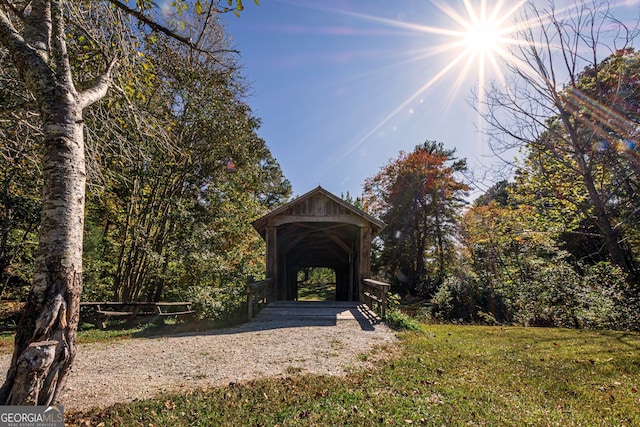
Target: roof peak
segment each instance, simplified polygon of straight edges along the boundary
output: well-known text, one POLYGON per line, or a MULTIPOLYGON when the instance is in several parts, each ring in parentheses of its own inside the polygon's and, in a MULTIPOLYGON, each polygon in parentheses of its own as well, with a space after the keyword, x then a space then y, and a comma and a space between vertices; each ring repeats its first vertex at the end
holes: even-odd
POLYGON ((302 204, 308 199, 318 194, 321 194, 337 204, 342 206, 347 210, 369 222, 374 230, 376 230, 375 234, 385 227, 384 223, 376 218, 325 189, 319 185, 317 187, 299 196, 287 203, 277 208, 269 213, 258 219, 252 223, 255 229, 262 235, 264 231, 264 228, 271 218, 277 217, 297 204, 302 204))

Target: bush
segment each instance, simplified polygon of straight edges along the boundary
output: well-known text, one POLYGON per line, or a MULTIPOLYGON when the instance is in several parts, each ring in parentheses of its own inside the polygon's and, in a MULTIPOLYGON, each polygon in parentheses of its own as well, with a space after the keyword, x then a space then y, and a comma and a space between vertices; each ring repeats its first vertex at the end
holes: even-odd
POLYGON ((203 286, 195 286, 188 288, 185 295, 188 300, 192 302, 192 308, 196 311, 196 315, 201 319, 206 319, 218 321, 238 321, 246 315, 246 292, 244 284, 240 285, 235 284, 225 287, 203 286))
POLYGON ((578 315, 582 326, 586 328, 595 329, 640 330, 640 300, 637 290, 630 286, 622 270, 618 267, 606 262, 602 262, 586 268, 580 295, 581 304, 578 315))
POLYGON ((395 330, 407 330, 418 331, 422 329, 417 321, 407 314, 402 312, 400 308, 401 302, 401 297, 397 294, 387 293, 387 303, 388 305, 384 320, 388 325, 391 328, 395 330))
POLYGON ((455 316, 456 307, 458 303, 456 296, 461 286, 461 281, 456 277, 449 277, 444 281, 431 300, 432 308, 431 314, 435 319, 444 321, 445 320, 452 320, 455 316))
POLYGON ((109 262, 98 259, 93 259, 84 263, 83 276, 83 282, 82 301, 111 301, 113 298, 113 279, 114 275, 110 270, 111 266, 109 262))
POLYGON ((515 274, 503 274, 503 282, 495 283, 495 289, 481 281, 472 273, 459 273, 446 279, 432 298, 431 317, 436 320, 441 321, 496 323, 507 322, 528 326, 544 326, 597 329, 640 330, 640 293, 630 283, 620 268, 605 262, 583 268, 581 274, 563 259, 556 258, 549 261, 527 263, 524 269, 515 274))
POLYGON ((419 323, 413 318, 397 309, 392 309, 387 312, 384 319, 389 327, 395 330, 401 330, 420 331, 422 330, 419 323))
POLYGON ((431 300, 432 308, 432 317, 441 321, 448 321, 495 324, 505 320, 505 311, 500 294, 490 287, 480 282, 474 274, 461 274, 446 278, 431 300))
POLYGON ((555 264, 550 264, 543 267, 529 280, 520 283, 516 292, 515 306, 513 310, 515 322, 527 326, 579 327, 580 323, 578 318, 579 300, 579 289, 582 281, 579 276, 567 263, 559 262, 555 264))

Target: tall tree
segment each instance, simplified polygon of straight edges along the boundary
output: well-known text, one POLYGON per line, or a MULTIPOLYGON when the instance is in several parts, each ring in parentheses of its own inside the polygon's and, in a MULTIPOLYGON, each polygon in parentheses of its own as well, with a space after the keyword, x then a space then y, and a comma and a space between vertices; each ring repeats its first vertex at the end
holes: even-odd
POLYGON ((454 158, 455 150, 445 149, 441 142, 427 141, 410 153, 401 152, 399 157, 388 164, 375 176, 366 180, 364 188, 364 205, 388 224, 381 236, 382 242, 381 263, 386 266, 386 272, 403 291, 414 293, 419 292, 426 296, 432 295, 442 281, 452 260, 454 230, 468 186, 457 178, 456 174, 466 170, 466 161, 454 158))
MULTIPOLYGON (((167 43, 155 43, 146 49, 144 66, 153 76, 149 84, 141 82, 130 102, 134 109, 147 109, 147 116, 167 133, 169 139, 163 144, 157 144, 158 137, 137 134, 134 129, 129 137, 139 141, 136 149, 139 154, 124 163, 114 162, 104 156, 105 165, 116 173, 99 197, 93 199, 97 208, 91 218, 102 234, 100 249, 110 254, 107 258, 115 260, 115 267, 95 257, 89 260, 90 266, 103 269, 102 277, 114 277, 109 298, 126 301, 142 299, 156 300, 177 281, 182 262, 193 262, 200 257, 240 246, 251 220, 288 195, 289 185, 265 144, 255 133, 259 123, 243 100, 244 89, 232 59, 225 60, 223 64, 211 60, 210 56, 167 43), (218 240, 206 238, 214 228, 218 240), (245 231, 236 235, 231 229, 245 231)), ((205 278, 197 276, 203 268, 188 267, 188 276, 203 284, 219 278, 218 272, 228 271, 230 262, 218 259, 205 278)), ((115 121, 123 118, 119 111, 103 111, 96 121, 115 121)), ((226 40, 221 33, 212 31, 207 35, 221 50, 226 40)), ((251 252, 237 258, 250 258, 251 252)), ((241 267, 236 274, 244 274, 241 267)))
MULTIPOLYGON (((527 148, 530 160, 537 160, 541 177, 561 176, 554 172, 560 168, 565 177, 572 176, 569 182, 578 186, 580 195, 572 201, 594 225, 604 241, 608 258, 630 276, 637 284, 640 280, 636 264, 625 248, 625 230, 619 225, 630 222, 630 217, 616 219, 612 204, 619 194, 617 186, 601 185, 606 181, 613 183, 614 166, 618 161, 631 176, 631 180, 638 182, 637 147, 624 142, 636 140, 638 119, 634 112, 624 112, 624 98, 633 85, 624 84, 625 74, 603 65, 600 61, 607 56, 627 56, 629 46, 637 34, 615 17, 608 2, 576 0, 572 7, 557 9, 552 1, 547 8, 541 9, 531 2, 526 5, 522 28, 507 67, 512 77, 506 86, 497 84, 486 96, 488 133, 493 137, 492 143, 497 151, 517 146, 527 148)), ((557 193, 568 185, 565 180, 559 187, 550 183, 549 188, 557 193)), ((566 198, 575 190, 569 189, 561 196, 566 198)), ((636 215, 632 209, 627 214, 636 215)))
MULTIPOLYGON (((65 2, 61 0, 6 1, 0 2, 0 44, 8 53, 20 77, 35 100, 42 128, 43 176, 42 208, 38 252, 31 290, 16 334, 12 363, 0 392, 0 404, 50 404, 59 402, 76 352, 75 338, 79 317, 79 305, 82 286, 82 250, 86 177, 83 110, 104 97, 110 85, 117 56, 99 58, 103 71, 94 79, 82 72, 75 78, 68 48, 68 36, 80 36, 70 30, 75 22, 81 22, 87 10, 110 9, 109 3, 132 16, 153 30, 170 35, 196 48, 198 39, 182 35, 153 20, 152 2, 139 0, 133 9, 128 3, 111 0, 107 2, 65 2)), ((217 2, 204 3, 199 0, 191 4, 200 11, 211 14, 218 12, 217 2)), ((121 16, 115 21, 123 30, 129 26, 121 16)), ((188 3, 176 2, 177 7, 188 3)), ((242 8, 239 0, 236 7, 242 8)))

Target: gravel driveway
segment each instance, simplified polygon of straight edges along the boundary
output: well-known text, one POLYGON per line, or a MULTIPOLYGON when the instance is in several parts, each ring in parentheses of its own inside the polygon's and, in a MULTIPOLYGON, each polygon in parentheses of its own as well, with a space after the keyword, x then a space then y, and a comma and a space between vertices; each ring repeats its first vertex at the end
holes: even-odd
MULTIPOLYGON (((125 340, 112 343, 80 344, 64 398, 65 410, 82 410, 98 406, 106 407, 115 403, 150 398, 160 393, 220 385, 266 377, 275 377, 301 373, 343 375, 352 369, 365 365, 360 355, 369 352, 383 351, 384 346, 395 342, 396 336, 386 325, 379 323, 364 324, 361 320, 339 317, 333 319, 311 318, 280 318, 259 319, 233 328, 158 338, 144 338, 125 340)), ((6 372, 11 356, 0 356, 0 372, 6 372)))

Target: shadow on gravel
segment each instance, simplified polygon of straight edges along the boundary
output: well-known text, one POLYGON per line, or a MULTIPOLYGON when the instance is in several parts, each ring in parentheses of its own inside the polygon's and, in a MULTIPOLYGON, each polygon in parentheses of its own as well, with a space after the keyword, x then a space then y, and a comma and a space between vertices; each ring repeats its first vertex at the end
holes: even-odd
POLYGON ((188 332, 180 335, 223 335, 288 328, 313 327, 339 327, 352 328, 357 324, 362 331, 375 331, 377 326, 381 325, 381 320, 363 304, 356 302, 335 302, 331 301, 313 302, 283 301, 277 301, 268 305, 251 321, 232 327, 195 332, 188 332))
POLYGON ((131 334, 132 338, 145 338, 152 339, 171 336, 222 335, 290 328, 315 327, 343 327, 348 330, 357 327, 366 332, 374 332, 382 323, 379 317, 364 304, 357 302, 325 301, 277 301, 269 304, 261 311, 251 321, 226 325, 217 324, 209 321, 189 321, 171 325, 161 323, 157 324, 150 323, 142 330, 131 334))

